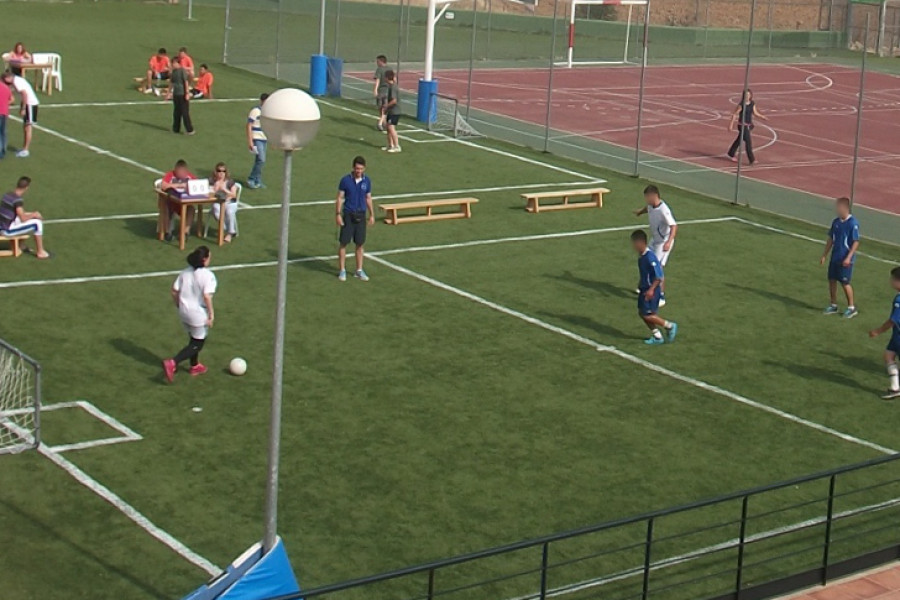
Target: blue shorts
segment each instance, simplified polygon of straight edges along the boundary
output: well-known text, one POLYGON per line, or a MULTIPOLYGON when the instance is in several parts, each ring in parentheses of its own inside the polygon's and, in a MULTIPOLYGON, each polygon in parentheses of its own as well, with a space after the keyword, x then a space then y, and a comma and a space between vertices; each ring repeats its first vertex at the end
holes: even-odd
POLYGON ((835 261, 829 263, 828 272, 828 279, 831 281, 837 281, 843 284, 848 284, 851 282, 853 269, 853 263, 848 267, 844 267, 841 261, 833 262, 835 261))
POLYGON ((900 337, 896 336, 892 336, 892 337, 887 346, 886 350, 893 352, 896 354, 900 355, 900 337))
POLYGON ((644 316, 656 314, 658 313, 661 294, 659 288, 657 288, 653 298, 649 301, 646 299, 645 292, 641 291, 638 298, 638 309, 639 315, 644 316))

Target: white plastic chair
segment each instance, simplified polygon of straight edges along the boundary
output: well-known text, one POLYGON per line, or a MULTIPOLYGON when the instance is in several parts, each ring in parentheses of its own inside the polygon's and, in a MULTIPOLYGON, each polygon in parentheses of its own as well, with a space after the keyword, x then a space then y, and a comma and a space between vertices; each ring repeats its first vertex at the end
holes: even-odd
POLYGON ((42 91, 46 93, 53 87, 58 91, 62 91, 61 56, 56 53, 34 53, 31 60, 38 65, 44 63, 52 65, 48 68, 41 69, 41 74, 42 78, 40 87, 42 91))
MULTIPOLYGON (((209 212, 208 218, 205 225, 204 238, 208 236, 211 221, 216 221, 214 210, 212 205, 209 212)), ((243 189, 241 184, 235 181, 236 193, 235 201, 239 203, 241 198, 242 190, 243 189)), ((237 214, 235 214, 235 235, 239 233, 237 214)), ((224 219, 224 214, 220 211, 220 217, 224 219)), ((221 210, 224 211, 224 205, 221 210)))

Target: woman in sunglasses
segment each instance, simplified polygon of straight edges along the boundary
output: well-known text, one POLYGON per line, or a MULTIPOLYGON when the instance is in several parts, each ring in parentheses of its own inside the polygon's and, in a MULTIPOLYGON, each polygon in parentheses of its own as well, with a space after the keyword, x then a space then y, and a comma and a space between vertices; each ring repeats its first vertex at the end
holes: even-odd
MULTIPOLYGON (((225 163, 219 162, 215 167, 214 172, 210 179, 210 185, 213 195, 222 200, 226 200, 225 205, 224 226, 226 234, 224 238, 224 242, 231 242, 233 237, 237 235, 237 228, 236 213, 238 208, 237 195, 237 183, 232 179, 225 163)), ((212 213, 215 219, 221 219, 221 205, 217 203, 212 205, 212 213)))

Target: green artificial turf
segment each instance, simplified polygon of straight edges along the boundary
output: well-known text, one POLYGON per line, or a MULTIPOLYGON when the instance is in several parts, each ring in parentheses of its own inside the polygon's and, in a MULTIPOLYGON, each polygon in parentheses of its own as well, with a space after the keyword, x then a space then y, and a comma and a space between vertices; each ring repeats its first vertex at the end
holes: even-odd
MULTIPOLYGON (((280 524, 296 573, 307 587, 669 506, 879 456, 878 451, 738 402, 728 392, 887 448, 896 447, 896 407, 876 398, 886 383, 880 356, 885 340, 870 341, 864 333, 884 320, 891 297, 886 275, 897 248, 865 242, 855 278, 861 315, 853 321, 819 315, 827 300, 824 271, 817 263, 824 231, 671 189, 663 191, 683 225, 668 273, 670 303, 662 313, 682 325, 676 344, 644 348, 645 329, 635 313, 636 258, 627 241, 645 182, 492 141, 416 143, 437 138, 406 128, 403 154, 384 155, 367 106, 328 99, 317 141, 295 157, 291 230, 280 524), (356 154, 366 155, 378 199, 413 194, 479 197, 473 220, 370 229, 370 283, 336 281, 333 199, 337 183, 356 154), (519 194, 530 186, 576 185, 600 179, 611 189, 603 209, 529 215, 519 194), (560 233, 607 229, 569 238, 560 233), (478 242, 541 235, 543 239, 478 242), (455 246, 411 252, 416 246, 455 246)), ((26 203, 47 217, 46 242, 55 257, 42 263, 30 256, 0 261, 0 336, 42 361, 45 404, 84 399, 140 434, 143 440, 76 451, 63 456, 203 557, 223 566, 261 536, 267 435, 281 159, 272 151, 264 190, 244 192, 238 240, 212 252, 219 283, 216 324, 203 355, 209 374, 164 384, 158 362, 185 342, 167 291, 187 254, 156 240, 152 180, 180 157, 201 175, 223 159, 242 180, 251 166, 242 131, 253 98, 277 82, 220 66, 220 12, 201 8, 198 22, 181 21, 182 8, 132 3, 12 4, 2 5, 8 29, 29 32, 28 47, 63 54, 66 91, 44 101, 30 159, 0 161, 0 180, 7 189, 24 173, 35 179, 26 203), (193 104, 198 135, 178 138, 168 131, 170 108, 129 89, 158 45, 189 45, 196 61, 212 63, 217 97, 238 101, 193 104), (232 356, 246 357, 250 371, 240 379, 224 373, 232 356), (52 106, 89 102, 142 102, 126 106, 52 106)), ((179 598, 207 577, 39 454, 0 457, 0 526, 7 551, 1 557, 3 599, 179 598)), ((46 413, 47 444, 69 444, 117 435, 76 408, 46 413)), ((623 554, 611 562, 556 570, 553 586, 639 564, 641 555, 623 554)), ((633 542, 639 530, 560 546, 562 557, 633 542)), ((674 518, 660 530, 679 531, 735 516, 733 506, 674 518)), ((471 568, 468 578, 534 563, 531 553, 471 568)), ((660 552, 681 553, 723 538, 728 531, 669 543, 660 552)), ((819 507, 759 521, 759 531, 821 513, 819 507)), ((785 500, 819 498, 824 490, 803 488, 785 500)), ((783 499, 771 497, 758 506, 772 510, 783 499)), ((10 123, 11 142, 18 145, 18 123, 10 123)))

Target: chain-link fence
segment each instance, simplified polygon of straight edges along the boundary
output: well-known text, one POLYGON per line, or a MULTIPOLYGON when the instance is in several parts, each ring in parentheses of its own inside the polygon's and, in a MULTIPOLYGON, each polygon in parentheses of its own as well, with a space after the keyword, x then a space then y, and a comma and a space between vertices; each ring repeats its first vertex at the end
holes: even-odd
MULTIPOLYGON (((900 101, 892 96, 897 81, 880 71, 866 79, 861 72, 862 46, 889 56, 900 43, 900 8, 862 0, 681 0, 633 5, 580 4, 570 27, 570 2, 549 2, 508 12, 499 0, 458 0, 443 3, 435 32, 434 67, 442 95, 452 98, 458 115, 482 134, 807 220, 827 221, 832 211, 830 198, 845 194, 879 209, 878 187, 888 184, 895 156, 888 132, 900 101), (734 166, 725 154, 735 134, 725 131, 745 87, 754 88, 759 108, 773 120, 756 119, 753 136, 765 166, 749 165, 750 154, 740 145, 734 166), (571 63, 608 65, 566 68, 571 63)), ((215 0, 227 3, 226 63, 300 85, 308 84, 310 57, 320 51, 342 61, 341 96, 372 104, 374 58, 383 53, 399 74, 405 114, 416 115, 416 90, 425 59, 426 9, 410 0, 388 0, 378 3, 341 0, 215 0)), ((899 241, 897 222, 875 212, 867 227, 877 238, 899 241)), ((877 63, 878 70, 891 70, 891 64, 877 63)))

